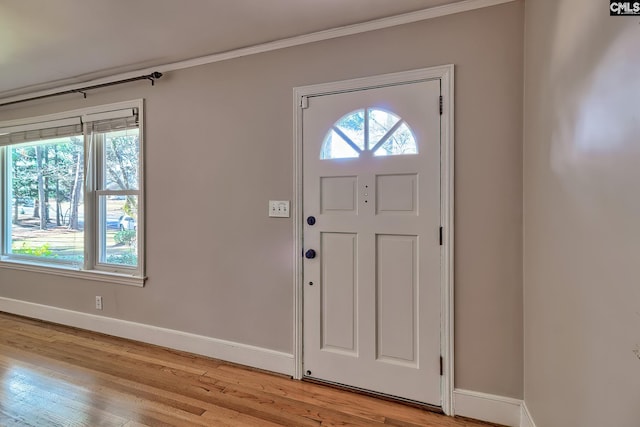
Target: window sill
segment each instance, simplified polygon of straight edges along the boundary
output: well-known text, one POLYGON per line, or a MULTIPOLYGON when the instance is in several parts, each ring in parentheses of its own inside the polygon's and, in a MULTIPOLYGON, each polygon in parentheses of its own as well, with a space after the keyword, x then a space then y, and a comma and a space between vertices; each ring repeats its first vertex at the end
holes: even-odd
POLYGON ((74 278, 118 284, 140 287, 144 287, 146 277, 135 276, 131 275, 94 270, 79 270, 72 267, 62 266, 53 267, 46 265, 34 263, 28 263, 21 261, 5 260, 0 261, 0 268, 32 272, 74 278))

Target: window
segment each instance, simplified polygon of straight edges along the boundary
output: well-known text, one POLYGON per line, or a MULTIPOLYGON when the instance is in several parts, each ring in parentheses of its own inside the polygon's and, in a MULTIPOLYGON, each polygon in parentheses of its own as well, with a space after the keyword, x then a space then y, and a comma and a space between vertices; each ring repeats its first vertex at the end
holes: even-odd
POLYGON ((359 158, 362 152, 372 152, 374 156, 384 156, 418 154, 416 141, 412 131, 403 119, 392 113, 381 109, 370 108, 355 111, 346 115, 336 122, 326 136, 322 146, 321 159, 359 158))
POLYGON ((141 122, 142 100, 20 121, 0 123, 0 146, 2 194, 1 202, 0 267, 30 269, 74 276, 89 276, 102 280, 141 285, 144 276, 143 231, 142 139, 141 122))

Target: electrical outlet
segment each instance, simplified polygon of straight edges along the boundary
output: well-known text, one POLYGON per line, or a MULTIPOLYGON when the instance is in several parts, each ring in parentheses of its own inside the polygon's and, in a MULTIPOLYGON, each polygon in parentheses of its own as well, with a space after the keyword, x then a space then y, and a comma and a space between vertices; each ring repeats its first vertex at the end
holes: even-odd
POLYGON ((95 308, 98 310, 103 310, 103 303, 102 296, 96 296, 95 299, 95 308))
POLYGON ((290 205, 290 201, 279 201, 269 200, 269 217, 283 217, 287 218, 290 217, 289 209, 290 205))

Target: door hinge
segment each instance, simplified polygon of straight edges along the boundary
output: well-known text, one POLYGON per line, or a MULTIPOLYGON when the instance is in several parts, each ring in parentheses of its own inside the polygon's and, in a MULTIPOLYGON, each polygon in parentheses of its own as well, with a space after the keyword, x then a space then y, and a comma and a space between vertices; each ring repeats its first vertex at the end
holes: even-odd
POLYGON ((441 116, 443 113, 443 95, 439 96, 439 112, 441 116))
POLYGON ((309 108, 309 100, 307 96, 302 96, 300 100, 300 106, 302 109, 306 109, 309 108))
POLYGON ((442 247, 443 243, 443 229, 442 225, 439 229, 439 243, 442 247))
POLYGON ((443 358, 444 357, 440 356, 440 376, 443 376, 444 372, 443 358))

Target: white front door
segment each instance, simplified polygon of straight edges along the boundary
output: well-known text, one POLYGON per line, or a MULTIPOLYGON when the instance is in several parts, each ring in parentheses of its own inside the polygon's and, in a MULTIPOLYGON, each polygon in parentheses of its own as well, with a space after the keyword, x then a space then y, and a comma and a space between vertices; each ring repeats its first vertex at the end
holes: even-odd
POLYGON ((303 373, 307 377, 434 405, 441 406, 441 340, 440 151, 441 147, 439 99, 441 91, 439 79, 430 80, 310 97, 302 112, 303 226, 304 255, 303 268, 303 373))

